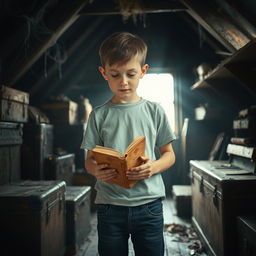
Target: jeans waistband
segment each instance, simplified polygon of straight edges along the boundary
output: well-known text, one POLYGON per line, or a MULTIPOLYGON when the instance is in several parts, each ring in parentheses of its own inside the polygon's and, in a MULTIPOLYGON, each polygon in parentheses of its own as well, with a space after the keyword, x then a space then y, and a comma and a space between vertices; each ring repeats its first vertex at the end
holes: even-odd
POLYGON ((110 206, 116 208, 134 208, 132 209, 138 208, 142 208, 149 205, 156 203, 163 200, 161 199, 163 198, 159 198, 157 199, 156 199, 147 203, 141 205, 135 206, 125 206, 121 205, 109 204, 103 204, 106 206, 110 206))

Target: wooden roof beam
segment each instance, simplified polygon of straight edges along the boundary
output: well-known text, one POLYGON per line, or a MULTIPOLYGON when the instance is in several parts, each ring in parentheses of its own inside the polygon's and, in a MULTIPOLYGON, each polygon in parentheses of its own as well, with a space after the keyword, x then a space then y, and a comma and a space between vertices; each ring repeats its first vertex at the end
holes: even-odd
POLYGON ((59 1, 54 9, 45 19, 48 28, 50 33, 40 35, 40 40, 36 38, 31 39, 29 43, 29 48, 19 52, 19 58, 15 62, 10 58, 4 58, 3 64, 6 68, 3 73, 3 77, 2 82, 8 86, 13 86, 18 79, 29 69, 48 48, 57 41, 57 40, 79 17, 79 13, 84 6, 88 3, 88 0, 76 0, 70 1, 65 0, 59 1))
MULTIPOLYGON (((141 3, 142 13, 152 13, 171 12, 175 12, 186 11, 187 9, 185 6, 178 1, 169 1, 160 0, 156 1, 145 1, 141 3)), ((91 3, 93 4, 88 5, 80 11, 81 16, 82 15, 112 15, 121 14, 120 10, 117 4, 112 1, 106 1, 99 4, 99 2, 95 1, 91 3)))
MULTIPOLYGON (((225 6, 221 4, 221 1, 215 0, 210 1, 198 0, 180 0, 188 9, 188 13, 195 19, 211 34, 228 49, 232 53, 239 49, 249 42, 254 36, 247 33, 249 32, 236 25, 238 24, 235 19, 239 18, 242 19, 242 17, 235 16, 234 18, 228 10, 226 3, 225 6)), ((230 5, 228 8, 233 8, 230 5)))

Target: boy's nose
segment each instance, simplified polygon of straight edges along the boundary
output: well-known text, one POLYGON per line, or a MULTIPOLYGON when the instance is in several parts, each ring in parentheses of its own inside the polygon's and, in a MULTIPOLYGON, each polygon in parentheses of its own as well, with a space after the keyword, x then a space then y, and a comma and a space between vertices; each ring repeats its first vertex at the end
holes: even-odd
POLYGON ((128 82, 126 77, 124 75, 121 79, 121 85, 124 86, 128 85, 128 82))

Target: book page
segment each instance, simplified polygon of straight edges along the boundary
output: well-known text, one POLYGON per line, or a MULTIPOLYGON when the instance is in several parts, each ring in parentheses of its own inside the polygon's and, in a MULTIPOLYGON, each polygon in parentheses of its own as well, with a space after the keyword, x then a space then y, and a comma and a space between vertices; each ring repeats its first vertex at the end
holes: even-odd
POLYGON ((129 154, 130 150, 133 150, 134 147, 137 147, 137 145, 144 144, 145 144, 145 136, 139 136, 135 138, 132 142, 127 148, 125 152, 125 155, 129 154))
POLYGON ((145 156, 145 142, 146 144, 145 136, 140 136, 142 137, 136 137, 139 138, 127 148, 126 152, 127 170, 129 170, 134 167, 141 165, 142 163, 140 156, 145 156))
POLYGON ((92 151, 92 152, 96 152, 104 154, 106 154, 121 158, 122 156, 122 154, 116 150, 115 150, 111 148, 100 146, 97 145, 92 151))

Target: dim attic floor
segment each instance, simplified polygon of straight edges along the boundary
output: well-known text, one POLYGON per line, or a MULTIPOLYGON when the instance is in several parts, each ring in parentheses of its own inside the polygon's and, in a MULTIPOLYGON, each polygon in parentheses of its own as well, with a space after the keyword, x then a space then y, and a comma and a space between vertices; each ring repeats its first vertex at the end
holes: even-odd
MULTIPOLYGON (((168 198, 163 201, 164 217, 164 222, 165 226, 164 230, 165 248, 165 256, 186 256, 190 255, 199 256, 207 256, 202 247, 199 239, 193 230, 190 219, 185 219, 177 217, 176 212, 172 198, 168 198)), ((97 222, 96 213, 92 213, 92 229, 88 237, 78 251, 75 256, 98 256, 97 249, 97 222)), ((129 256, 135 256, 132 245, 131 241, 129 241, 129 256)))

